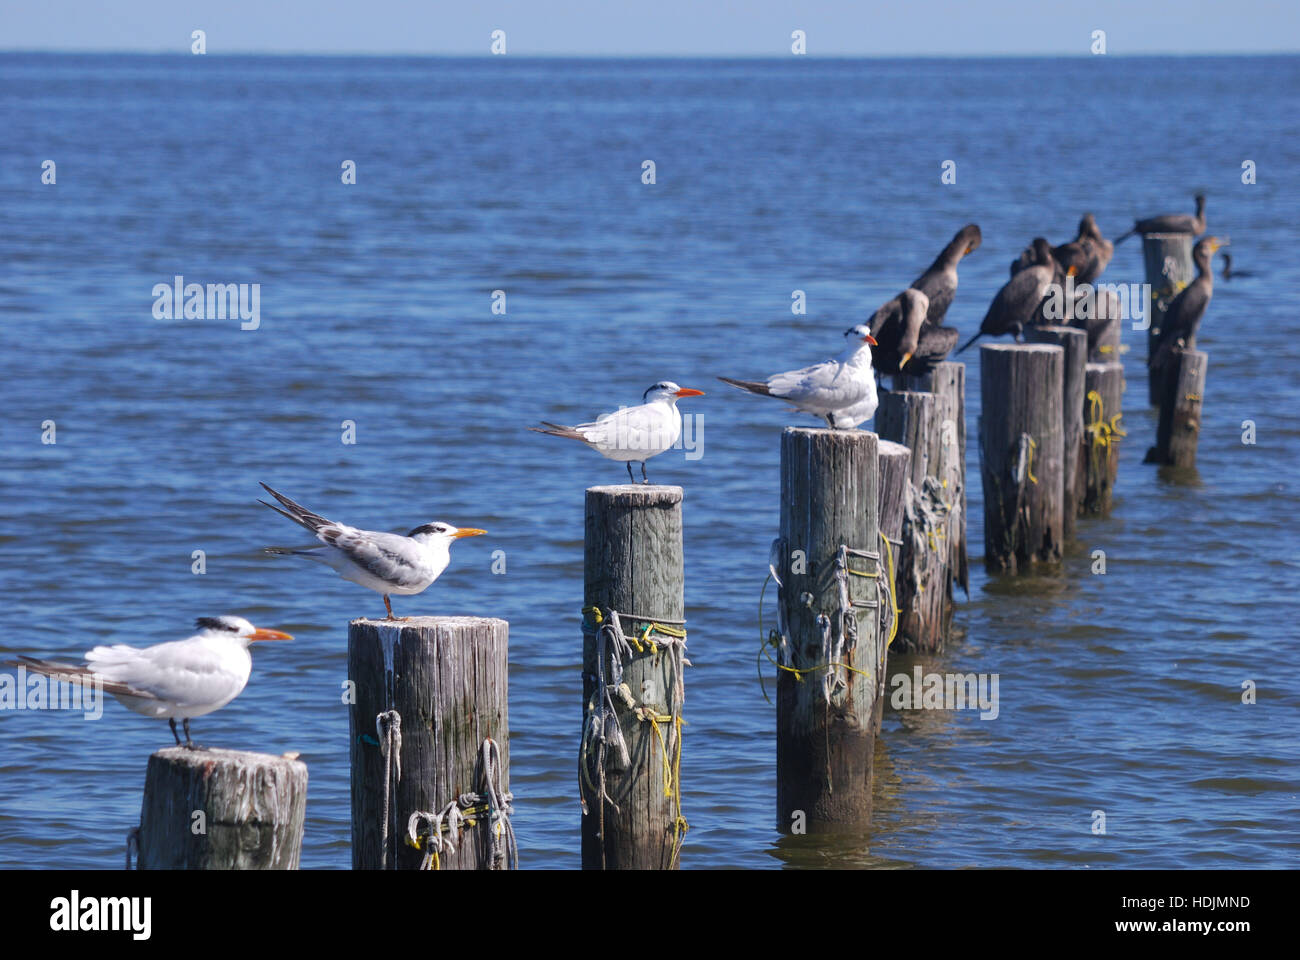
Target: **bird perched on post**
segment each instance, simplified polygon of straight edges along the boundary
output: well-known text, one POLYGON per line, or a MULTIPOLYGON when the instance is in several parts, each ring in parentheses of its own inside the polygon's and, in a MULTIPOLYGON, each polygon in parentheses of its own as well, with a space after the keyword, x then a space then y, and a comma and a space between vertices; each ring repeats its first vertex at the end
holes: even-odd
POLYGON ((259 499, 260 503, 314 533, 321 543, 303 547, 265 547, 265 552, 275 555, 298 556, 329 566, 345 579, 382 594, 388 620, 408 618, 394 618, 389 595, 416 595, 428 588, 449 565, 451 542, 461 538, 482 535, 487 531, 476 528, 458 528, 443 522, 432 522, 418 526, 405 535, 365 530, 334 522, 312 512, 261 482, 262 487, 282 505, 283 509, 259 499))
MULTIPOLYGON (((953 300, 958 286, 957 265, 963 257, 978 248, 983 240, 979 226, 972 223, 961 228, 928 268, 910 285, 911 289, 920 290, 928 299, 926 321, 929 326, 937 327, 942 323, 953 300)), ((874 316, 871 325, 874 332, 876 322, 874 316)))
POLYGON ((527 428, 536 432, 580 441, 609 459, 625 462, 630 482, 635 482, 631 464, 639 460, 644 483, 649 484, 645 461, 673 447, 681 435, 682 417, 675 404, 681 398, 705 395, 700 390, 680 387, 672 381, 660 381, 643 392, 643 403, 601 416, 596 421, 569 426, 542 421, 542 426, 527 428))
POLYGON ((1213 274, 1211 264, 1214 253, 1230 242, 1210 235, 1200 240, 1193 249, 1193 260, 1197 269, 1197 276, 1170 303, 1166 311, 1148 363, 1149 369, 1161 368, 1170 360, 1175 349, 1190 349, 1194 347, 1197 330, 1213 294, 1213 274))
POLYGON ((1035 262, 1014 275, 996 294, 981 324, 979 331, 956 352, 961 353, 982 335, 997 336, 1010 333, 1018 340, 1024 326, 1033 323, 1040 314, 1040 307, 1052 283, 1056 282, 1056 266, 1051 247, 1046 239, 1039 237, 1033 240, 1032 246, 1035 256, 1035 262))
POLYGON ((232 701, 246 687, 252 667, 248 646, 254 642, 292 639, 291 635, 276 630, 260 629, 240 616, 202 617, 195 622, 200 632, 188 638, 141 648, 120 644, 95 647, 85 654, 86 664, 77 666, 23 656, 3 666, 24 668, 56 680, 108 692, 129 710, 148 717, 167 718, 177 745, 181 745, 175 719, 181 718, 187 749, 200 749, 191 738, 189 720, 214 712, 232 701))
POLYGON ((878 403, 871 349, 877 342, 866 325, 859 324, 844 332, 848 345, 840 357, 797 370, 772 375, 764 381, 750 381, 719 377, 724 382, 750 393, 785 400, 796 410, 824 418, 832 429, 850 429, 873 417, 878 403))
MULTIPOLYGON (((1104 238, 1092 213, 1086 213, 1079 223, 1076 239, 1052 248, 1053 258, 1057 265, 1056 283, 1063 282, 1067 272, 1071 267, 1075 268, 1076 283, 1090 284, 1099 277, 1111 260, 1115 245, 1104 238)), ((1010 273, 1013 277, 1026 267, 1037 263, 1037 256, 1031 245, 1011 264, 1010 273)))
POLYGON ((956 344, 960 333, 954 328, 932 324, 927 319, 929 300, 922 291, 910 287, 878 309, 874 315, 869 328, 878 345, 872 353, 872 365, 879 374, 924 373, 943 360, 956 344))
POLYGON ((1206 231, 1206 219, 1205 215, 1206 199, 1202 193, 1195 196, 1196 215, 1178 214, 1161 215, 1136 221, 1133 228, 1115 240, 1116 246, 1135 233, 1144 236, 1156 233, 1181 233, 1199 236, 1206 231))

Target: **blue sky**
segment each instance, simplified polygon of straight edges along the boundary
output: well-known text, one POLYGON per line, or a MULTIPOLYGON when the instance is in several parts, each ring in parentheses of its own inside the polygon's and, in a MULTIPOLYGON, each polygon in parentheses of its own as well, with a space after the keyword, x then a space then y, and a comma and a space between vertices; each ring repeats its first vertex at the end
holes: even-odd
POLYGON ((1116 0, 1013 2, 1009 0, 913 0, 890 4, 850 0, 638 0, 462 0, 453 4, 436 0, 362 0, 353 4, 326 0, 220 0, 216 2, 179 2, 175 0, 3 0, 0 4, 0 50, 98 50, 188 52, 192 29, 205 29, 209 54, 245 52, 487 55, 492 30, 506 30, 508 54, 524 55, 634 56, 638 55, 739 56, 788 55, 793 29, 806 31, 808 55, 844 56, 1088 54, 1093 29, 1105 30, 1109 54, 1294 52, 1300 48, 1300 3, 1271 0, 1154 0, 1116 0))

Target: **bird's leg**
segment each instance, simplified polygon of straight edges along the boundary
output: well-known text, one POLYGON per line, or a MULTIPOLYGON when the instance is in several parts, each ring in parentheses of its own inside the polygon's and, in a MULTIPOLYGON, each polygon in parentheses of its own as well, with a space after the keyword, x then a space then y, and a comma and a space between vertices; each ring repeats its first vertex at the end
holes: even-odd
POLYGON ((649 483, 648 477, 646 473, 646 461, 642 460, 641 463, 641 470, 643 477, 643 483, 648 485, 649 483))
POLYGON ((627 469, 629 476, 629 483, 635 483, 634 475, 632 470, 631 463, 630 459, 629 461, 625 461, 625 465, 627 469))
POLYGON ((190 732, 189 726, 190 722, 189 718, 184 718, 182 723, 185 736, 185 742, 184 747, 189 750, 202 751, 208 749, 193 742, 190 732))
POLYGON ((181 746, 181 741, 176 728, 175 718, 169 718, 169 723, 171 731, 172 732, 177 746, 181 746))
POLYGON ((389 599, 389 596, 385 594, 383 597, 385 604, 387 613, 386 620, 395 621, 405 621, 411 619, 408 617, 398 617, 394 616, 389 599))

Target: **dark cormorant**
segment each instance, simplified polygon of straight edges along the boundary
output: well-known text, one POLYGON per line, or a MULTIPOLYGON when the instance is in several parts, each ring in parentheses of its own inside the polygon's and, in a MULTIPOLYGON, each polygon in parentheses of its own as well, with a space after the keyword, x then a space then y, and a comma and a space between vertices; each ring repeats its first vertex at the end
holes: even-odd
MULTIPOLYGON (((928 269, 910 285, 911 289, 919 290, 929 298, 929 307, 926 320, 929 325, 936 327, 941 324, 954 298, 958 284, 957 265, 962 258, 979 247, 982 241, 981 229, 975 224, 969 224, 960 229, 928 269)), ((873 317, 870 323, 874 329, 877 319, 873 317)))
POLYGON ((1050 286, 1056 279, 1057 266, 1053 257, 1051 244, 1045 239, 1039 236, 1032 243, 1035 259, 1034 264, 1019 271, 1001 288, 990 305, 978 332, 956 352, 960 353, 968 348, 980 335, 998 336, 1009 332, 1018 340, 1023 327, 1040 315, 1040 308, 1050 286))
POLYGON ((1222 256, 1224 263, 1221 275, 1225 281, 1235 277, 1254 277, 1255 273, 1248 271, 1243 271, 1235 270, 1232 266, 1232 259, 1231 255, 1225 252, 1222 256))
POLYGON ((1211 262, 1214 253, 1229 241, 1211 236, 1198 241, 1193 251, 1193 259, 1198 271, 1196 278, 1173 299, 1166 310, 1158 337, 1147 366, 1154 369, 1164 366, 1171 358, 1175 348, 1194 348, 1196 331, 1213 295, 1213 278, 1211 262))
MULTIPOLYGON (((1076 239, 1053 248, 1052 253, 1057 265, 1056 282, 1063 283, 1065 275, 1071 266, 1075 267, 1076 284, 1091 283, 1105 270, 1113 254, 1114 245, 1103 237, 1092 214, 1088 213, 1080 220, 1076 239)), ((1009 273, 1013 276, 1037 261, 1032 246, 1025 249, 1017 260, 1012 262, 1009 273)))
POLYGON ((959 335, 955 328, 933 324, 927 319, 930 308, 929 298, 920 290, 909 288, 877 310, 872 320, 871 332, 879 344, 873 352, 873 367, 881 374, 898 374, 905 371, 910 374, 924 373, 946 358, 956 343, 959 335))
POLYGON ((1184 214, 1163 215, 1136 221, 1134 228, 1116 239, 1115 244, 1119 243, 1136 233, 1144 236, 1154 233, 1184 233, 1198 236, 1206 231, 1205 206, 1206 202, 1204 194, 1197 194, 1195 198, 1196 206, 1196 216, 1184 214))

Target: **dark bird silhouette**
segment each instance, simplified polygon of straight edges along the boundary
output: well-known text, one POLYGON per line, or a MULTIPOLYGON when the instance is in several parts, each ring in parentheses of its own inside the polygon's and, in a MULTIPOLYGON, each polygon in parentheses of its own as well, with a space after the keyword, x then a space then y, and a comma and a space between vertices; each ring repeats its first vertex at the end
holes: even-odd
POLYGON ((924 373, 946 358, 956 344, 960 333, 955 328, 933 324, 928 321, 929 300, 921 290, 908 288, 876 311, 871 322, 871 332, 880 345, 873 351, 873 366, 878 373, 896 375, 905 371, 910 374, 924 373))
POLYGON ((1196 215, 1178 214, 1162 215, 1136 221, 1133 228, 1116 239, 1115 244, 1119 244, 1135 233, 1144 236, 1155 233, 1183 233, 1199 236, 1206 231, 1206 219, 1205 215, 1206 199, 1202 193, 1195 196, 1196 208, 1196 215))
MULTIPOLYGON (((1088 213, 1080 220, 1076 239, 1051 249, 1057 265, 1056 282, 1062 282, 1070 267, 1075 267, 1076 283, 1091 283, 1099 277, 1109 263, 1113 254, 1114 244, 1104 238, 1092 214, 1088 213)), ((1031 244, 1011 265, 1009 274, 1013 276, 1036 262, 1036 256, 1031 244)))
MULTIPOLYGON (((979 226, 972 223, 960 229, 927 270, 922 273, 909 287, 926 294, 929 304, 926 320, 929 325, 936 327, 942 323, 955 296, 958 284, 957 265, 963 257, 978 248, 983 240, 979 226)), ((877 320, 873 317, 869 324, 874 327, 877 320)))
POLYGON ((1018 340, 1024 326, 1033 322, 1040 313, 1042 301, 1049 291, 1050 285, 1056 281, 1056 265, 1049 242, 1045 238, 1039 237, 1032 242, 1035 259, 1034 263, 1019 271, 998 291, 985 316, 978 332, 956 352, 961 353, 982 335, 997 336, 1010 333, 1018 340))
POLYGON ((1192 252, 1198 275, 1171 302, 1166 310, 1148 365, 1152 369, 1162 368, 1170 361, 1176 349, 1192 349, 1195 345, 1195 337, 1201 320, 1213 295, 1213 277, 1211 262, 1214 253, 1229 242, 1210 235, 1199 241, 1192 252))
POLYGON ((1231 255, 1225 252, 1222 256, 1224 264, 1221 274, 1224 281, 1229 280, 1234 277, 1239 277, 1250 278, 1255 276, 1254 272, 1237 270, 1233 268, 1231 255))

